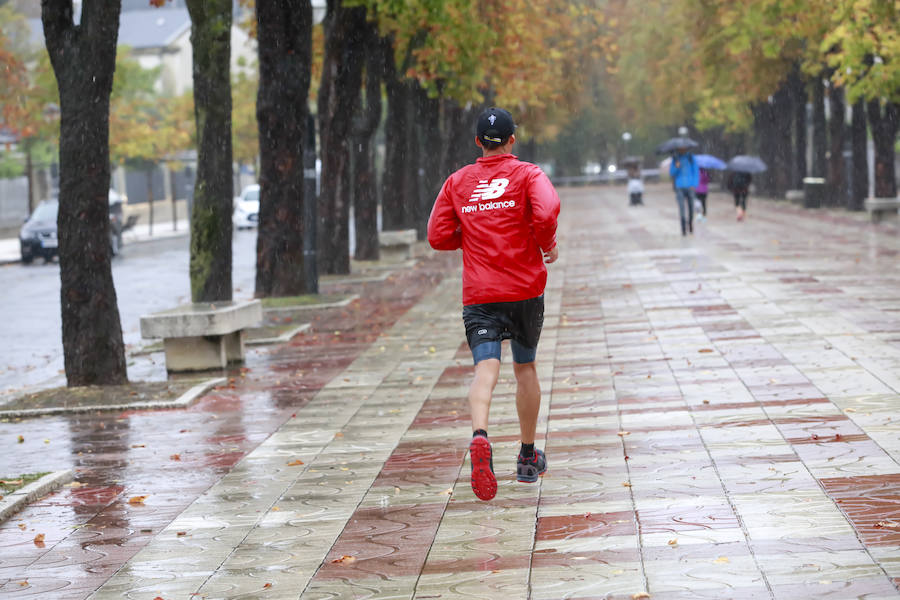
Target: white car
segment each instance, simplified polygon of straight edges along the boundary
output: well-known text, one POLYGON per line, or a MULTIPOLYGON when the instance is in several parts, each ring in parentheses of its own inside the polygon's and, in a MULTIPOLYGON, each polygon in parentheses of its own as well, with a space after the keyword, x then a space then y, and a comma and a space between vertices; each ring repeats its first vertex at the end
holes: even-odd
POLYGON ((259 214, 259 185, 254 185, 256 184, 245 187, 240 196, 235 198, 234 205, 233 219, 233 224, 236 229, 252 228, 258 226, 259 214))

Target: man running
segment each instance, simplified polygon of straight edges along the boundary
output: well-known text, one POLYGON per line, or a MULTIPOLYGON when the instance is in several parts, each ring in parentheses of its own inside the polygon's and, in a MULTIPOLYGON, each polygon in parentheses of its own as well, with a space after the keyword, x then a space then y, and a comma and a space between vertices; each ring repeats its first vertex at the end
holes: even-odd
POLYGON ((556 231, 560 203, 556 192, 546 175, 535 165, 519 160, 510 152, 515 142, 515 125, 511 114, 501 108, 488 108, 477 119, 475 144, 482 148, 483 157, 449 176, 434 203, 428 224, 428 239, 434 250, 463 250, 463 318, 468 342, 475 364, 475 375, 468 394, 473 430, 470 448, 472 489, 478 498, 488 501, 495 496, 497 489, 487 428, 492 394, 499 377, 502 339, 510 339, 517 387, 516 402, 521 434, 521 448, 517 462, 517 481, 535 483, 548 466, 544 453, 534 447, 541 392, 535 364, 536 349, 543 324, 544 301, 543 294, 547 278, 546 264, 558 259, 556 231))

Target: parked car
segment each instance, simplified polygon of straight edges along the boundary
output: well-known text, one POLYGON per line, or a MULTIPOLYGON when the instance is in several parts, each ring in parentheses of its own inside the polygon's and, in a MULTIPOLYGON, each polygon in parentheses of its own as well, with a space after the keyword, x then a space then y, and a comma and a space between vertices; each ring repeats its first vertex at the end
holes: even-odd
POLYGON ((233 224, 236 229, 252 228, 258 225, 259 215, 259 185, 254 184, 245 187, 240 196, 235 198, 233 217, 233 224))
MULTIPOLYGON (((58 200, 49 200, 40 203, 35 209, 20 230, 20 243, 21 259, 23 263, 29 264, 37 257, 41 257, 47 262, 52 260, 58 253, 57 221, 58 209, 58 200)), ((113 256, 117 255, 122 245, 122 233, 128 228, 123 222, 122 199, 116 191, 110 189, 109 198, 110 238, 110 249, 113 256)))

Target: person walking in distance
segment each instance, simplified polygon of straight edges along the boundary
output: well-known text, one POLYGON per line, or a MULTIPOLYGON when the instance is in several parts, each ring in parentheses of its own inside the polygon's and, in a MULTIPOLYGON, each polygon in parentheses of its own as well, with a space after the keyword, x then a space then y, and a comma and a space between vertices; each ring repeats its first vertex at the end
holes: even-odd
POLYGON ((490 403, 500 373, 501 341, 509 338, 517 386, 516 401, 521 437, 521 447, 517 462, 517 481, 534 483, 547 469, 546 455, 534 446, 541 394, 535 362, 537 347, 543 323, 544 301, 543 295, 547 278, 545 263, 555 263, 559 255, 556 232, 560 201, 549 179, 536 165, 518 160, 511 152, 516 140, 514 119, 505 109, 491 107, 477 118, 475 144, 482 148, 482 157, 449 176, 436 198, 427 226, 429 244, 436 250, 463 250, 463 320, 475 367, 474 379, 468 393, 473 432, 469 447, 472 466, 471 483, 475 495, 482 500, 491 500, 497 492, 497 480, 493 471, 492 450, 487 433, 490 403))
POLYGON ((682 235, 693 234, 693 219, 695 191, 696 187, 699 183, 699 168, 691 152, 686 148, 678 148, 670 163, 670 174, 675 189, 681 223, 682 235))

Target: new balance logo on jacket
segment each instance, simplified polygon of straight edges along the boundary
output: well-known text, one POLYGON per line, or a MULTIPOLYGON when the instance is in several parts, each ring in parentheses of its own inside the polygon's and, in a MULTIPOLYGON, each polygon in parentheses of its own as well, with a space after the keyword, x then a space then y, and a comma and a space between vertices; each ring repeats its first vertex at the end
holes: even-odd
POLYGON ((505 178, 497 178, 492 180, 480 180, 469 199, 469 202, 477 202, 483 200, 488 200, 497 198, 503 195, 510 181, 505 178))

